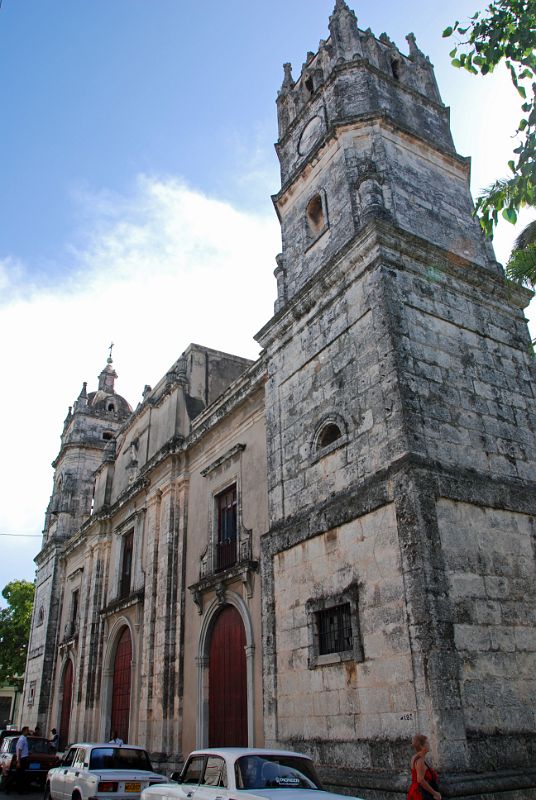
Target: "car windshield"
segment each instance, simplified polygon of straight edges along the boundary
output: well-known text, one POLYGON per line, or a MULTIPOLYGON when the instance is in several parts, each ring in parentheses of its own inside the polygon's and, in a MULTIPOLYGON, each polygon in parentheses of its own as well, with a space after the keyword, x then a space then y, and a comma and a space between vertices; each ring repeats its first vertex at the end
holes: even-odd
POLYGON ((235 765, 236 783, 237 789, 317 789, 321 790, 322 786, 315 771, 313 764, 309 759, 296 756, 274 755, 250 755, 239 758, 235 765))
POLYGON ((152 766, 148 756, 145 750, 117 747, 103 747, 93 749, 90 756, 89 769, 102 770, 116 770, 120 769, 135 770, 147 770, 152 771, 152 766))
POLYGON ((35 753, 50 753, 51 750, 50 743, 47 739, 43 738, 28 738, 28 743, 29 751, 35 753))

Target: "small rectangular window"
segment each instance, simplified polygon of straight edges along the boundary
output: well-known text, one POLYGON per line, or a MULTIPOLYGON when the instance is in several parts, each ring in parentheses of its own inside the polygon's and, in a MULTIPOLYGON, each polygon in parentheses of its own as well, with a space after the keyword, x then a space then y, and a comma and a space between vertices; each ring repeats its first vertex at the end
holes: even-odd
POLYGON ((352 584, 336 595, 312 598, 307 601, 305 608, 308 621, 309 645, 309 652, 308 663, 310 669, 350 660, 357 662, 363 662, 364 656, 359 625, 359 612, 358 589, 357 584, 352 584))
POLYGON ((133 549, 133 531, 130 531, 123 536, 123 547, 120 578, 120 587, 119 596, 122 598, 126 597, 130 594, 131 588, 132 569, 133 549))
POLYGON ((334 653, 339 653, 351 651, 353 647, 352 634, 351 613, 350 604, 346 603, 341 605, 319 611, 316 614, 318 633, 318 651, 319 655, 326 655, 334 653))
POLYGON ((35 695, 36 683, 37 682, 33 681, 29 684, 28 692, 27 703, 28 706, 32 706, 34 704, 35 700, 35 695))

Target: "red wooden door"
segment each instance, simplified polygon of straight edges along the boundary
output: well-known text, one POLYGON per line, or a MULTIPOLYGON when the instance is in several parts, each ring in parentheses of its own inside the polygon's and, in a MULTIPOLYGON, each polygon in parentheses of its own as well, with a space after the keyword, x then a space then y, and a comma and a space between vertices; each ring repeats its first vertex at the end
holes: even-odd
POLYGON ((246 676, 245 635, 244 627, 239 612, 232 606, 226 606, 220 613, 214 625, 210 644, 209 663, 209 747, 234 746, 248 746, 247 725, 247 680, 246 676))
POLYGON ((128 739, 130 709, 132 644, 129 629, 125 627, 120 637, 117 645, 114 663, 112 694, 112 703, 110 727, 110 736, 114 731, 126 743, 128 739))
POLYGON ((64 670, 63 679, 63 687, 59 734, 60 736, 60 749, 65 749, 70 742, 69 733, 71 711, 73 682, 73 668, 71 659, 69 659, 64 670))

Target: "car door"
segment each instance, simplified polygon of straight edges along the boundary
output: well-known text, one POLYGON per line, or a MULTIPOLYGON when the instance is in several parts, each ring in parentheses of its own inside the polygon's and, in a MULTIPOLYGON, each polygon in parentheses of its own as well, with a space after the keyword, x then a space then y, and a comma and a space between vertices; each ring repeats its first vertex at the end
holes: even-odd
POLYGON ((50 790, 53 800, 66 800, 66 798, 71 798, 71 791, 66 788, 67 784, 71 787, 72 779, 72 773, 73 765, 78 748, 72 747, 64 756, 60 765, 51 777, 50 784, 50 790))
POLYGON ((229 786, 226 762, 223 757, 216 755, 207 755, 206 760, 202 776, 199 784, 195 790, 191 800, 228 800, 229 796, 229 786))
POLYGON ((173 786, 169 796, 181 800, 191 800, 202 778, 204 766, 207 756, 200 754, 190 756, 183 770, 181 777, 181 781, 177 786, 173 786))
POLYGON ((1 774, 3 777, 4 781, 7 777, 13 756, 10 750, 10 744, 12 740, 9 738, 4 738, 1 746, 0 755, 0 766, 1 774))

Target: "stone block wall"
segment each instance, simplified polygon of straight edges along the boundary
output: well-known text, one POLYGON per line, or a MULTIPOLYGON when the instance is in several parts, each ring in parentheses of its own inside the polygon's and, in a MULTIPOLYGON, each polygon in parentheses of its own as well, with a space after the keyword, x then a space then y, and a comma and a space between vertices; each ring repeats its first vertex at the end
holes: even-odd
POLYGON ((271 382, 267 396, 270 517, 275 522, 317 505, 348 486, 361 482, 407 451, 397 385, 393 346, 381 296, 381 278, 379 273, 367 273, 360 277, 348 271, 345 295, 337 293, 330 304, 323 304, 294 324, 293 335, 277 353, 277 375, 271 382), (330 414, 337 414, 346 439, 341 439, 341 447, 320 457, 315 448, 315 431, 330 414), (271 389, 277 379, 277 392, 271 389))
POLYGON ((478 285, 463 284, 438 262, 431 262, 427 270, 419 267, 419 275, 409 271, 388 271, 385 284, 392 313, 390 317, 401 365, 400 380, 411 437, 411 449, 431 459, 452 467, 471 470, 499 478, 518 481, 533 480, 536 473, 536 408, 534 384, 534 361, 530 353, 530 342, 524 318, 520 310, 500 296, 484 295, 478 285))
POLYGON ((437 502, 438 523, 446 568, 453 612, 454 638, 460 661, 460 685, 471 766, 486 769, 536 763, 536 523, 532 516, 443 499, 437 502))
MULTIPOLYGON (((324 743, 319 752, 322 763, 331 765, 339 748, 348 749, 345 743, 351 743, 352 764, 355 769, 372 769, 375 765, 374 746, 378 741, 392 741, 397 749, 399 740, 409 738, 421 725, 425 730, 428 722, 422 715, 418 716, 395 512, 393 503, 339 527, 291 546, 273 556, 274 620, 277 643, 276 668, 277 741, 282 744, 303 742, 324 743), (352 626, 359 626, 363 659, 311 665, 311 627, 315 622, 307 612, 307 603, 335 595, 353 584, 358 589, 358 614, 352 621, 352 626)), ((394 755, 390 750, 385 767, 393 763, 394 755)))
POLYGON ((378 167, 387 173, 391 199, 391 212, 395 221, 399 226, 440 246, 484 266, 488 266, 489 257, 493 258, 493 253, 485 241, 477 220, 472 217, 472 200, 468 190, 469 166, 467 161, 451 154, 439 153, 437 149, 422 142, 416 143, 414 138, 377 124, 375 136, 382 135, 383 149, 378 158, 378 167))

